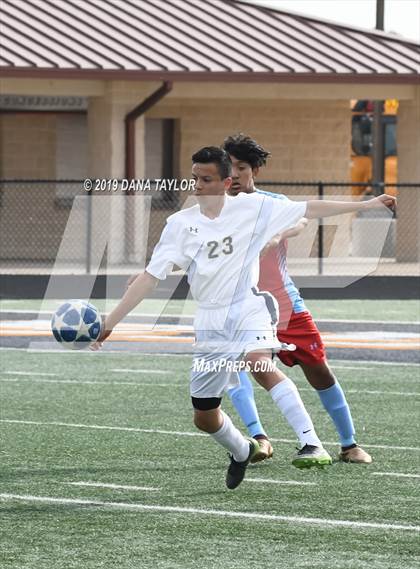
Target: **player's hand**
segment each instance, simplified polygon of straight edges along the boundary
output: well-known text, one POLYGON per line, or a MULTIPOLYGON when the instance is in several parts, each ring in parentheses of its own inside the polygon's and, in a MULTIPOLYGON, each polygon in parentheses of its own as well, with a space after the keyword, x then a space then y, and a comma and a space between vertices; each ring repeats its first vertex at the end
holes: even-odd
POLYGON ((103 345, 103 342, 110 336, 112 332, 112 328, 107 327, 107 323, 106 318, 102 317, 102 323, 100 336, 98 337, 97 341, 90 346, 90 350, 95 351, 97 351, 101 349, 103 345))
POLYGON ((278 247, 279 243, 281 242, 283 238, 283 234, 281 233, 272 238, 264 247, 261 251, 260 254, 260 258, 264 257, 268 252, 270 249, 278 247))
POLYGON ((267 254, 269 250, 278 246, 280 242, 280 239, 274 238, 266 244, 260 253, 260 258, 262 258, 267 254))
POLYGON ((126 283, 125 288, 125 290, 126 292, 131 285, 136 279, 138 276, 138 274, 137 274, 130 276, 126 283))
POLYGON ((395 197, 385 194, 376 197, 370 200, 365 202, 367 208, 371 209, 379 208, 384 206, 391 210, 391 211, 395 211, 397 200, 395 197))

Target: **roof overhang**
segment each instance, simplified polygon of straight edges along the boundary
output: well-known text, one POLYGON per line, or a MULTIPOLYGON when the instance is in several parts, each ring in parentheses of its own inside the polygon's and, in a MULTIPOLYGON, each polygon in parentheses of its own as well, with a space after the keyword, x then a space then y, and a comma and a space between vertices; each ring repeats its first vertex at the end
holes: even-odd
POLYGON ((186 81, 190 82, 269 83, 307 83, 364 84, 409 84, 420 85, 420 77, 417 73, 409 74, 371 74, 356 73, 340 74, 318 73, 306 73, 234 72, 174 72, 127 70, 85 69, 18 68, 0 67, 0 77, 59 79, 114 80, 145 81, 186 81))

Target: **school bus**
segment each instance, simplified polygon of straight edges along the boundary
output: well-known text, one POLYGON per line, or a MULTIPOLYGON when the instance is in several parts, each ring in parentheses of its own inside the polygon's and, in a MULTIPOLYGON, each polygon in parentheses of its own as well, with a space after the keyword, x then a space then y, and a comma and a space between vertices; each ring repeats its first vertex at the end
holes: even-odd
MULTIPOLYGON (((351 179, 353 183, 372 183, 372 136, 373 114, 373 101, 365 100, 351 100, 352 124, 351 139, 352 143, 351 154, 351 179)), ((398 101, 394 99, 384 101, 383 112, 381 118, 384 130, 385 150, 385 183, 394 185, 397 181, 397 157, 396 130, 398 106, 398 101)), ((370 192, 371 188, 352 186, 352 195, 357 196, 370 192)), ((395 196, 397 192, 396 187, 391 186, 386 189, 387 193, 395 196)))

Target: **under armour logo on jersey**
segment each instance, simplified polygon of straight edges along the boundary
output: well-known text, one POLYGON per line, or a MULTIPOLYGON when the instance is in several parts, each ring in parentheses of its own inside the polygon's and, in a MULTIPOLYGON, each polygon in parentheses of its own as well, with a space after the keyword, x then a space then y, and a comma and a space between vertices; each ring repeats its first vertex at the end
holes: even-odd
POLYGON ((189 230, 191 233, 195 233, 198 234, 198 228, 196 227, 190 227, 189 230))

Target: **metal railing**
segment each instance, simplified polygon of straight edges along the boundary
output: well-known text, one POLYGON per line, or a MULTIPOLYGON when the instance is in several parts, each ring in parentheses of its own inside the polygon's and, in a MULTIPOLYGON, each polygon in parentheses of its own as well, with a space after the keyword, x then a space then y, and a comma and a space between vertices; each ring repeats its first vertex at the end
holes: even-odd
MULTIPOLYGON (((386 193, 397 196, 399 191, 404 190, 414 191, 411 198, 414 208, 420 204, 420 183, 412 183, 390 184, 380 183, 376 184, 348 182, 290 182, 262 181, 257 183, 258 188, 279 194, 283 194, 292 199, 304 198, 309 199, 333 199, 339 197, 346 199, 352 198, 367 199, 386 193)), ((324 273, 326 233, 325 229, 328 224, 323 220, 318 220, 317 235, 317 272, 319 276, 324 273)), ((387 247, 395 253, 390 257, 397 257, 395 250, 396 228, 392 227, 390 233, 388 241, 394 241, 393 245, 387 247)), ((412 239, 407 239, 407 248, 414 249, 416 240, 415 230, 413 226, 412 231, 412 239)), ((416 258, 415 252, 401 252, 400 258, 416 258)), ((397 211, 392 217, 397 220, 397 211)))
MULTIPOLYGON (((114 192, 118 199, 113 201, 111 207, 102 208, 103 201, 96 199, 100 195, 92 190, 86 193, 81 180, 0 180, 0 268, 3 273, 29 273, 39 271, 49 272, 58 264, 64 271, 89 274, 112 267, 114 271, 138 268, 150 255, 159 238, 167 217, 182 207, 187 194, 170 192, 142 192, 142 199, 133 201, 133 195, 121 192, 114 192), (107 255, 100 245, 106 245, 107 255)), ((355 187, 369 191, 372 185, 366 184, 338 183, 320 181, 311 183, 298 182, 258 181, 257 188, 276 193, 281 193, 292 199, 335 199, 352 195, 355 187)), ((316 237, 312 245, 311 258, 314 273, 322 275, 328 267, 329 251, 332 245, 337 249, 337 239, 332 235, 333 230, 321 221, 317 222, 316 237)), ((416 262, 416 227, 405 227, 406 245, 399 239, 398 252, 396 248, 395 237, 399 220, 398 214, 393 224, 391 243, 388 243, 387 257, 394 262, 400 259, 416 262)), ((404 193, 404 202, 412 200, 413 210, 419 207, 420 184, 393 184, 390 188, 400 194, 404 193)), ((363 241, 364 222, 352 220, 352 227, 348 230, 352 237, 353 256, 363 257, 363 246, 355 252, 355 237, 363 241)), ((386 191, 388 187, 385 183, 379 189, 386 191)), ((346 248, 348 244, 342 243, 342 250, 346 248)))

